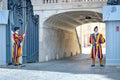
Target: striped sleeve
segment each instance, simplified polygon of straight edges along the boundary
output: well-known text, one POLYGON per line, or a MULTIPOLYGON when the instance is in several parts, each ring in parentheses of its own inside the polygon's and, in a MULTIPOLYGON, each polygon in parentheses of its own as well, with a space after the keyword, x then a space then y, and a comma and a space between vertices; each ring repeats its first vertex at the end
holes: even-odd
POLYGON ((105 43, 105 39, 102 35, 101 33, 100 43, 102 44, 105 43))
POLYGON ((94 39, 93 41, 92 35, 90 35, 89 43, 92 44, 94 43, 94 39))

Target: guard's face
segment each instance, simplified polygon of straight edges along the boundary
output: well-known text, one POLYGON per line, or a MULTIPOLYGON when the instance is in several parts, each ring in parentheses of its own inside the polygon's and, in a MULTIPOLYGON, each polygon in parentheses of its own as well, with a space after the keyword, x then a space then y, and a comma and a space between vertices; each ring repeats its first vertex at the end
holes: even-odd
POLYGON ((16 32, 19 32, 19 30, 16 30, 16 32))
POLYGON ((95 32, 98 32, 98 28, 97 29, 96 27, 95 32))

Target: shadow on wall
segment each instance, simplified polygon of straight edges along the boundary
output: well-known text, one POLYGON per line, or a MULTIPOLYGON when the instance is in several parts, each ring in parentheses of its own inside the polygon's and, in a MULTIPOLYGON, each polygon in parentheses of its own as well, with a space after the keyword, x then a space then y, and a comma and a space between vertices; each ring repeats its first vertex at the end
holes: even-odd
POLYGON ((63 29, 48 28, 44 28, 43 31, 44 36, 42 37, 42 41, 40 45, 40 51, 41 51, 39 55, 40 55, 40 59, 42 59, 39 61, 47 61, 56 59, 60 59, 66 57, 74 56, 75 55, 80 54, 80 49, 77 38, 75 30, 71 31, 61 30, 63 29))

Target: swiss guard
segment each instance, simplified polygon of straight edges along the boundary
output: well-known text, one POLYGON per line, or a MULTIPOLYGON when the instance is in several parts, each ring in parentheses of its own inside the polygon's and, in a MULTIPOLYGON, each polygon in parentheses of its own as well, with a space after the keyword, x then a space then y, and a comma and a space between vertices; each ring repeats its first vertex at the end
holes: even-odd
POLYGON ((92 58, 92 63, 91 67, 94 67, 95 66, 95 62, 96 56, 99 58, 100 66, 103 67, 104 66, 102 62, 103 56, 102 52, 102 48, 101 44, 105 43, 105 40, 102 34, 98 33, 98 29, 97 25, 94 29, 94 33, 90 35, 90 40, 89 41, 91 45, 92 43, 92 49, 90 54, 91 60, 92 58))
POLYGON ((25 34, 21 35, 19 35, 19 31, 20 27, 15 27, 14 30, 14 34, 12 35, 13 39, 14 43, 13 41, 12 55, 12 58, 14 62, 15 67, 16 66, 21 65, 19 62, 19 59, 21 55, 22 49, 22 48, 21 44, 25 37, 25 34))

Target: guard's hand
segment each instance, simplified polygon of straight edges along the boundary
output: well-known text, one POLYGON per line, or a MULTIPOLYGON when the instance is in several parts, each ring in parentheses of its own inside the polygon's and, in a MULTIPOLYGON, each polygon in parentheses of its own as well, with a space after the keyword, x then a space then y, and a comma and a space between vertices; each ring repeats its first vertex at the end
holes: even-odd
POLYGON ((27 36, 25 35, 27 34, 23 34, 23 37, 27 36))

